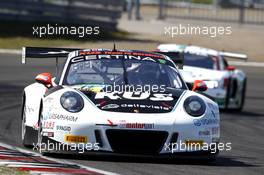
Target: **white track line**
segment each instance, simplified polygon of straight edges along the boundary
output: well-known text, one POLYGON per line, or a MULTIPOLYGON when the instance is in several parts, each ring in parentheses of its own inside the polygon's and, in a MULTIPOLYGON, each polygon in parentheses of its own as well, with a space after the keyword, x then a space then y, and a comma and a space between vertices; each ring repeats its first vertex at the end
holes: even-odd
POLYGON ((0 49, 0 53, 5 54, 22 54, 22 51, 18 49, 17 50, 15 49, 0 49))
MULTIPOLYGON (((77 165, 81 168, 85 169, 89 171, 93 171, 101 174, 110 175, 119 175, 116 173, 110 172, 94 168, 87 166, 82 165, 68 161, 59 159, 58 161, 57 159, 44 156, 39 153, 38 153, 31 151, 27 150, 14 146, 13 146, 3 143, 0 142, 0 146, 13 150, 16 150, 23 153, 28 154, 35 155, 46 159, 52 161, 62 164, 60 163, 63 163, 71 165, 77 165)), ((1 163, 0 164, 0 165, 3 164, 7 165, 5 164, 11 163, 12 165, 12 162, 3 162, 1 163)))
MULTIPOLYGON (((264 62, 249 62, 233 61, 229 61, 227 62, 231 65, 243 66, 252 67, 264 67, 264 62)), ((16 49, 0 49, 0 54, 13 54, 22 55, 22 50, 16 49)))

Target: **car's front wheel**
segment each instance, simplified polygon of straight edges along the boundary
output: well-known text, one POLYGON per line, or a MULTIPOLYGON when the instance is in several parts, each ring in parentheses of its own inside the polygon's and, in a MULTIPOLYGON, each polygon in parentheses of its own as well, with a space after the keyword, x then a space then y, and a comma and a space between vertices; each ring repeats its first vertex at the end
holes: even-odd
POLYGON ((41 153, 43 155, 47 155, 49 153, 48 150, 48 145, 46 141, 47 140, 46 138, 48 137, 43 136, 43 125, 42 127, 43 123, 42 108, 42 104, 41 103, 40 110, 38 125, 39 126, 38 129, 38 134, 37 134, 38 136, 37 141, 38 145, 38 149, 39 153, 41 153))
POLYGON ((243 88, 240 95, 241 95, 239 107, 235 110, 239 111, 242 111, 244 106, 245 98, 246 94, 247 80, 246 78, 243 83, 243 88))
POLYGON ((33 145, 33 137, 31 135, 29 127, 27 126, 26 125, 26 97, 27 96, 23 95, 22 108, 22 113, 21 117, 22 115, 21 126, 21 134, 22 144, 26 147, 32 147, 33 145))
POLYGON ((41 154, 44 154, 45 149, 44 149, 46 145, 45 146, 43 142, 42 129, 43 129, 42 126, 42 121, 43 119, 42 114, 40 114, 38 124, 39 128, 38 126, 38 148, 40 149, 38 149, 41 154))

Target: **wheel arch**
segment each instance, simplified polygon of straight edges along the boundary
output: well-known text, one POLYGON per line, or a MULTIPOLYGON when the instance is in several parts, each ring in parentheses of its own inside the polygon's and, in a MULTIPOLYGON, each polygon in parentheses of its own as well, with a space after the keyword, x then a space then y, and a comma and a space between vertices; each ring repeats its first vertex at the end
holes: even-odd
POLYGON ((40 111, 40 107, 42 102, 42 99, 46 91, 46 87, 38 83, 35 83, 31 85, 26 87, 24 90, 23 99, 25 100, 23 105, 26 106, 26 126, 33 127, 38 123, 40 111))

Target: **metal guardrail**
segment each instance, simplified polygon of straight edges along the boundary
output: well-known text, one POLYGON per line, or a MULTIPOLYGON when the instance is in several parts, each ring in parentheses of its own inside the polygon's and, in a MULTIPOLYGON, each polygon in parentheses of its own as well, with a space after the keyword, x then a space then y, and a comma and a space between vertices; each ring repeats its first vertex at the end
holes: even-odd
POLYGON ((81 24, 97 26, 104 28, 106 30, 115 30, 116 28, 118 19, 121 17, 122 9, 122 0, 0 0, 0 20, 17 21, 42 22, 68 23, 77 24, 81 24))
POLYGON ((207 4, 199 3, 195 3, 191 0, 159 0, 158 7, 159 5, 159 12, 158 17, 159 19, 170 18, 196 19, 199 20, 208 20, 228 22, 235 22, 242 23, 257 24, 264 25, 264 0, 263 0, 263 9, 260 3, 255 0, 237 0, 235 4, 232 0, 212 0, 212 2, 207 4), (250 4, 249 1, 253 1, 250 4))

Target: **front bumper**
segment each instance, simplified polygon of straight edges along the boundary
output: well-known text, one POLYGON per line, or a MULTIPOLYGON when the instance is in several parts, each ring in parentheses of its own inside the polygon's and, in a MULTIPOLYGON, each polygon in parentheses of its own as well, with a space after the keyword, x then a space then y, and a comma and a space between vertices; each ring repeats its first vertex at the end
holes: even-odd
POLYGON ((43 132, 48 133, 47 135, 41 134, 59 143, 70 146, 77 147, 80 153, 89 152, 107 152, 119 154, 152 155, 162 156, 160 155, 189 152, 202 151, 204 149, 175 149, 174 145, 179 145, 183 142, 200 142, 208 144, 218 142, 220 137, 219 126, 220 121, 218 108, 217 105, 210 100, 205 99, 208 103, 207 109, 204 115, 197 117, 193 117, 188 114, 183 107, 183 100, 172 112, 164 114, 154 114, 128 113, 97 111, 83 111, 77 114, 69 114, 75 117, 61 118, 47 117, 44 122, 53 122, 54 126, 48 129, 43 127, 43 132), (65 121, 65 119, 71 119, 76 117, 76 120, 65 121))
POLYGON ((199 127, 192 124, 191 127, 187 125, 175 130, 149 130, 127 129, 122 129, 108 126, 100 127, 90 127, 90 132, 86 132, 85 135, 81 128, 75 128, 70 135, 75 136, 84 136, 88 139, 86 143, 70 143, 65 141, 65 136, 70 134, 64 134, 60 132, 56 133, 51 137, 44 136, 42 141, 46 146, 42 147, 42 152, 63 153, 77 153, 82 154, 91 152, 102 153, 109 153, 127 155, 162 156, 169 156, 192 155, 206 154, 211 156, 212 152, 209 150, 204 150, 200 147, 196 147, 191 149, 184 146, 185 141, 196 141, 198 140, 209 145, 219 141, 219 131, 212 133, 213 128, 219 129, 218 125, 211 128, 199 127), (206 153, 210 151, 210 155, 206 153))

